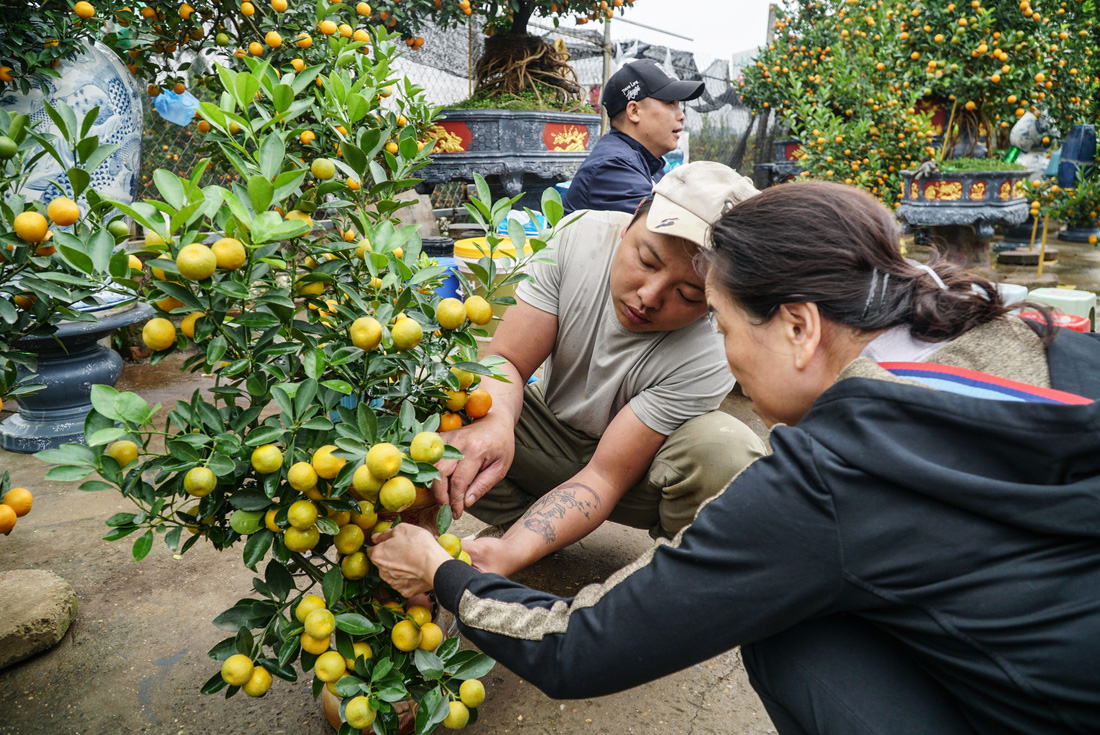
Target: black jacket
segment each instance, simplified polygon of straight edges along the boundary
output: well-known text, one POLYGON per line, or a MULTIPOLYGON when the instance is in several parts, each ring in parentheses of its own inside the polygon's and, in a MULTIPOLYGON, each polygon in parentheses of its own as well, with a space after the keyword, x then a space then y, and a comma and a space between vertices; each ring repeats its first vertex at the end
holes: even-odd
MULTIPOLYGON (((771 437, 774 453, 750 466, 678 537, 607 580, 565 600, 450 561, 439 569, 434 582, 442 604, 456 611, 464 634, 480 648, 552 696, 567 698, 598 696, 635 686, 783 630, 804 620, 845 610, 888 632, 954 696, 978 733, 1100 733, 1100 403, 1075 406, 983 400, 911 385, 902 379, 842 378, 821 396, 797 427, 777 427, 771 437)), ((1051 387, 1100 400, 1100 339, 1065 331, 1047 351, 1051 387)), ((863 359, 871 373, 881 368, 863 359)))
POLYGON ((640 201, 650 194, 654 185, 663 175, 664 161, 647 150, 641 143, 612 127, 595 145, 573 179, 563 199, 565 214, 582 209, 617 211, 633 213, 640 201))

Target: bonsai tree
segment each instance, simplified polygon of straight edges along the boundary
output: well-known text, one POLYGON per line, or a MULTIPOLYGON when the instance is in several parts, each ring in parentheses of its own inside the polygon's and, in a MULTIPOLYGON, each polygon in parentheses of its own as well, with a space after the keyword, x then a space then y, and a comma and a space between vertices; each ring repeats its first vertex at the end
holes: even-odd
POLYGON ((550 19, 556 26, 562 17, 574 15, 582 22, 624 12, 635 0, 602 0, 598 2, 581 2, 577 0, 404 0, 377 0, 374 12, 381 21, 407 37, 407 43, 417 49, 424 43, 418 35, 423 20, 428 19, 445 28, 465 23, 470 16, 477 15, 485 18, 487 38, 483 54, 477 63, 474 100, 491 99, 503 102, 512 97, 524 97, 540 105, 563 109, 574 109, 586 103, 582 89, 568 63, 545 41, 527 32, 527 22, 536 17, 550 19))

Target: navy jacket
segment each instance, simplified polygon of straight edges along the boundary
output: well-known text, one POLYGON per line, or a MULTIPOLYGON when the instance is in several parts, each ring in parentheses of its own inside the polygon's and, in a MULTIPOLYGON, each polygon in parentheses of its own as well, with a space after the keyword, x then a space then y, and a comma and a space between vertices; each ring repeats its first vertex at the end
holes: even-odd
MULTIPOLYGON (((670 544, 662 544, 603 584, 586 587, 570 600, 539 592, 455 560, 441 565, 433 580, 442 605, 458 613, 461 632, 478 647, 553 697, 597 697, 664 676, 744 643, 759 640, 808 619, 847 610, 889 635, 954 696, 976 732, 982 735, 1100 733, 1100 462, 1100 403, 1063 405, 985 400, 869 377, 842 379, 821 395, 797 427, 776 427, 771 437, 774 454, 753 463, 670 544)), ((1100 340, 1063 331, 1046 353, 1053 388, 1100 399, 1100 340)))
POLYGON ((584 209, 619 211, 633 214, 639 202, 651 193, 653 186, 663 175, 664 161, 651 153, 638 141, 612 127, 595 145, 573 179, 563 200, 565 214, 584 209))

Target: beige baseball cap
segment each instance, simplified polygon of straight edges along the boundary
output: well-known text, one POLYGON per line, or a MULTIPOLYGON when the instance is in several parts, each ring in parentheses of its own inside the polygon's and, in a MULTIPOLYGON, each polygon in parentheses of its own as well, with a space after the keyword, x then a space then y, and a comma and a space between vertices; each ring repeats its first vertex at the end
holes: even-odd
POLYGON ((739 174, 731 168, 717 162, 701 161, 675 167, 653 187, 654 198, 646 220, 647 229, 655 233, 680 237, 695 243, 705 249, 710 249, 709 229, 716 220, 735 205, 759 193, 749 179, 739 174))

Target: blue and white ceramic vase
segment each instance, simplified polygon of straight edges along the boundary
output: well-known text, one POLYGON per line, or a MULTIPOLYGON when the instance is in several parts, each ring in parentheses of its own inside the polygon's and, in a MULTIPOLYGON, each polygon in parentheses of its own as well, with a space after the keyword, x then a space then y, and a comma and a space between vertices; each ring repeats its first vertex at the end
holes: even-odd
MULTIPOLYGON (((45 121, 35 129, 56 134, 57 130, 45 111, 44 99, 51 103, 64 102, 81 118, 95 106, 101 108, 89 134, 98 135, 100 144, 118 144, 119 148, 92 172, 91 186, 102 197, 128 202, 134 199, 140 174, 143 113, 140 88, 120 59, 104 44, 97 42, 82 54, 62 61, 58 67, 60 78, 42 77, 47 93, 36 84, 27 96, 10 86, 0 98, 0 107, 11 113, 29 114, 32 122, 45 121)), ((48 202, 59 196, 72 196, 67 177, 51 156, 40 158, 22 192, 28 199, 48 202), (60 191, 51 180, 67 188, 60 191)), ((73 153, 64 146, 58 146, 58 151, 66 161, 66 168, 72 165, 73 153)), ((82 196, 77 202, 86 209, 86 202, 82 196)))

